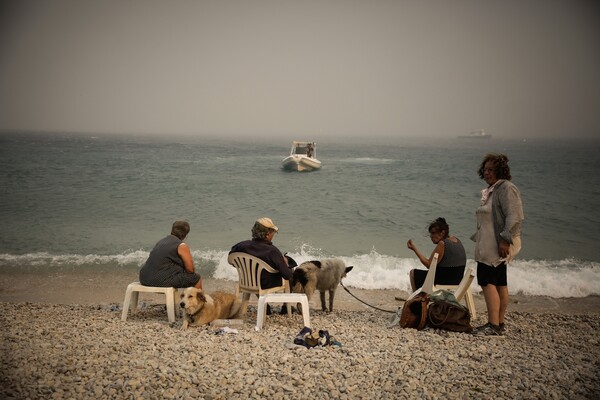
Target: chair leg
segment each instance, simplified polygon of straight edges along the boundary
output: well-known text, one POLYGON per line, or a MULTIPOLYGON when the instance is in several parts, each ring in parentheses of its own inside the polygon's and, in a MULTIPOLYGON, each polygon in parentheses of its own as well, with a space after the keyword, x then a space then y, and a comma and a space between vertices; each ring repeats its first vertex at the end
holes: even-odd
POLYGON ((258 307, 257 314, 257 320, 255 329, 258 331, 261 330, 264 325, 266 317, 266 308, 267 304, 266 299, 263 295, 263 297, 259 297, 258 304, 257 309, 258 307))
POLYGON ((311 327, 310 324, 309 308, 308 301, 307 297, 305 297, 301 299, 302 309, 302 313, 304 325, 306 327, 311 327))
POLYGON ((131 288, 127 288, 125 298, 124 298, 122 314, 121 319, 122 321, 126 321, 130 305, 132 294, 131 288))
POLYGON ((471 316, 472 319, 476 319, 477 314, 473 296, 471 289, 469 288, 466 293, 465 298, 467 306, 470 312, 471 316))
POLYGON ((131 314, 134 314, 136 312, 137 312, 139 296, 139 292, 132 290, 130 306, 130 310, 131 314))
POLYGON ((175 299, 175 293, 178 291, 175 289, 171 289, 173 290, 169 290, 165 293, 167 310, 168 318, 169 322, 175 322, 175 311, 174 307, 175 299))

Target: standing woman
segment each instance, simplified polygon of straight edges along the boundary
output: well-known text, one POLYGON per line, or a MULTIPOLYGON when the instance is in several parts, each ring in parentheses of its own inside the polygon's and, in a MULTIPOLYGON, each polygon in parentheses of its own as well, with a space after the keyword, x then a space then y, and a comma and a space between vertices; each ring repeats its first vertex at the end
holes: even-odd
POLYGON ((511 175, 507 156, 503 154, 490 154, 485 156, 478 170, 479 177, 487 183, 488 187, 482 190, 481 204, 476 212, 477 226, 477 231, 472 238, 475 242, 475 260, 477 264, 477 275, 478 283, 482 288, 488 315, 488 323, 475 329, 474 334, 486 336, 502 336, 505 331, 504 319, 509 300, 507 281, 507 265, 519 252, 521 248, 521 227, 524 217, 520 193, 516 186, 511 182, 511 175))

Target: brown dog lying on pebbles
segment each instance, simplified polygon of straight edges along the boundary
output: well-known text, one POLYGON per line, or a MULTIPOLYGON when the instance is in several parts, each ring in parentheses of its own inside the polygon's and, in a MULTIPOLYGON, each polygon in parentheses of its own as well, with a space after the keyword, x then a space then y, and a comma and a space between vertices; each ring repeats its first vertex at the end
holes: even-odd
POLYGON ((180 307, 184 309, 184 316, 182 329, 187 329, 188 326, 200 326, 205 325, 217 319, 232 319, 238 317, 241 306, 241 302, 237 296, 233 294, 222 292, 215 292, 209 295, 205 293, 201 290, 193 287, 185 288, 181 296, 180 307))

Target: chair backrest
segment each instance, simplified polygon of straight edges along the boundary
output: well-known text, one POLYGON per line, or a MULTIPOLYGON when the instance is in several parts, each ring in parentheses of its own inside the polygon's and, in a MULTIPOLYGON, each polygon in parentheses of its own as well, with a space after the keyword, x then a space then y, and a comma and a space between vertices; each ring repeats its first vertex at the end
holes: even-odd
POLYGON ((438 258, 439 257, 438 253, 434 253, 433 257, 428 270, 424 283, 422 287, 422 291, 429 294, 433 293, 434 289, 434 285, 437 266, 438 258))
POLYGON ((228 263, 237 268, 239 280, 238 284, 240 292, 245 292, 254 293, 260 295, 273 292, 284 292, 287 288, 283 277, 281 286, 267 289, 262 289, 260 285, 260 280, 261 272, 264 270, 269 273, 278 273, 278 271, 274 269, 261 259, 246 253, 240 252, 230 253, 228 257, 228 263))
POLYGON ((433 293, 436 290, 434 284, 435 279, 435 275, 437 267, 438 257, 439 257, 438 253, 434 253, 434 255, 426 276, 424 283, 422 287, 418 288, 412 293, 408 296, 407 301, 415 297, 422 292, 429 294, 433 293))

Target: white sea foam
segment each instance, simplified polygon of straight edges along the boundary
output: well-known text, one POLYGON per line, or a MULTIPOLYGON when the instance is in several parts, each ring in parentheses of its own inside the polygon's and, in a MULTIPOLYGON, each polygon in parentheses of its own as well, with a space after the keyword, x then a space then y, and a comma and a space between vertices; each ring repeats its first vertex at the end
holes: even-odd
POLYGON ((530 295, 547 295, 553 297, 581 297, 600 294, 600 263, 594 262, 582 262, 572 259, 555 261, 543 260, 515 260, 509 267, 509 285, 512 292, 530 295))
POLYGON ((397 161, 393 159, 384 158, 362 157, 359 158, 350 158, 345 160, 341 160, 341 162, 351 163, 366 164, 370 164, 374 165, 381 164, 387 164, 392 163, 397 161))
MULTIPOLYGON (((508 273, 510 292, 528 295, 543 295, 553 297, 584 297, 590 295, 600 295, 600 263, 570 259, 563 260, 516 260, 510 264, 508 273)), ((338 256, 348 265, 354 267, 344 280, 346 286, 365 289, 396 289, 406 291, 410 290, 408 274, 412 268, 425 269, 416 258, 402 258, 379 254, 374 250, 368 254, 349 256, 338 256)), ((74 272, 79 268, 92 267, 139 268, 148 257, 148 251, 136 250, 120 254, 108 255, 86 255, 68 254, 56 255, 44 252, 32 253, 22 255, 0 254, 0 268, 7 270, 28 267, 45 268, 69 268, 74 272)), ((228 250, 192 251, 195 262, 201 273, 210 274, 213 279, 237 280, 237 273, 227 262, 228 250), (207 265, 215 266, 208 269, 207 265)), ((299 253, 288 253, 299 264, 303 262, 323 258, 319 250, 304 246, 299 253)), ((475 280, 472 285, 473 292, 481 292, 475 280)), ((474 260, 468 260, 467 267, 477 268, 474 260)))
MULTIPOLYGON (((558 261, 516 260, 510 265, 508 273, 510 292, 528 295, 543 295, 557 298, 562 297, 584 297, 590 295, 600 295, 600 263, 579 261, 571 259, 558 261)), ((417 268, 425 269, 416 258, 398 258, 379 254, 374 251, 367 255, 349 256, 341 256, 345 263, 354 267, 344 280, 345 286, 367 289, 397 289, 410 292, 410 285, 408 274, 411 269, 417 268)), ((237 280, 237 273, 227 262, 227 252, 214 252, 211 256, 218 265, 213 276, 220 279, 237 280)), ((304 253, 300 254, 288 253, 298 264, 320 258, 304 253)), ((475 279, 472 285, 472 290, 477 293, 481 291, 475 279)), ((476 270, 476 264, 474 260, 467 260, 467 266, 476 270)))
POLYGON ((141 265, 148 258, 148 251, 138 250, 120 254, 110 255, 104 255, 90 254, 86 255, 70 254, 65 254, 55 255, 45 252, 39 252, 20 255, 4 254, 0 254, 0 268, 6 268, 22 266, 46 266, 50 268, 54 267, 77 266, 81 267, 99 265, 112 265, 118 267, 132 265, 141 265))

